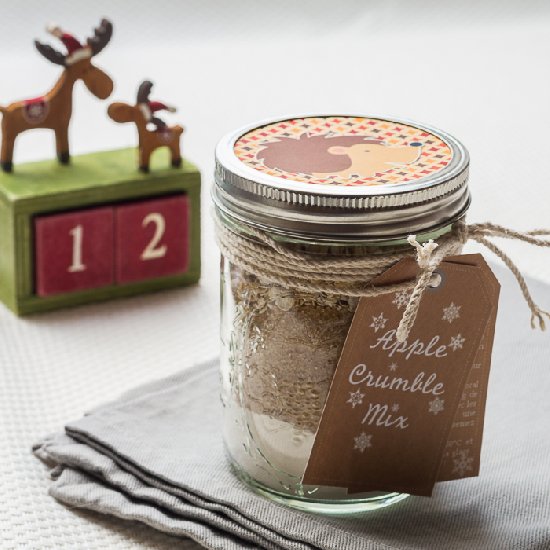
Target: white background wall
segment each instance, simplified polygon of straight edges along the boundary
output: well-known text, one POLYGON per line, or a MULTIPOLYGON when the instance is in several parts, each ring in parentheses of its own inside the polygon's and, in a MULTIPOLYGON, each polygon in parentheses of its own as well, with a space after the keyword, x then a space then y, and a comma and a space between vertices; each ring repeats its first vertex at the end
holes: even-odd
MULTIPOLYGON (((397 115, 429 123, 455 134, 470 149, 472 160, 471 185, 474 198, 470 221, 489 220, 521 229, 550 225, 550 177, 548 166, 550 143, 550 3, 545 1, 465 0, 453 3, 430 0, 342 0, 338 2, 321 0, 255 0, 115 1, 1 1, 0 72, 0 104, 45 92, 60 70, 38 56, 32 44, 32 38, 49 39, 43 29, 46 22, 55 21, 83 38, 103 14, 110 17, 116 26, 113 41, 97 59, 97 64, 110 73, 116 82, 113 99, 133 99, 138 82, 147 76, 156 82, 155 97, 177 104, 181 111, 171 119, 181 121, 187 128, 183 143, 185 154, 203 169, 205 189, 210 186, 215 142, 223 133, 253 120, 289 113, 335 111, 397 115)), ((115 125, 105 115, 106 104, 98 101, 80 84, 77 88, 72 133, 73 153, 133 144, 135 130, 129 125, 115 125)), ((513 256, 529 274, 550 280, 549 254, 521 245, 506 243, 513 256)), ((26 134, 17 142, 16 161, 43 158, 53 154, 53 137, 46 131, 26 134)), ((215 246, 207 240, 206 267, 215 269, 215 246)))

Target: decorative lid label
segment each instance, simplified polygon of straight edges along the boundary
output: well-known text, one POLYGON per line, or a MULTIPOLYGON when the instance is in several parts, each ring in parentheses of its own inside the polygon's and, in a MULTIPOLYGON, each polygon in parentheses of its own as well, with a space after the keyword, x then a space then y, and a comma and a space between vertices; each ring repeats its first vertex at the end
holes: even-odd
POLYGON ((288 180, 313 184, 340 186, 388 186, 418 181, 434 175, 446 168, 452 160, 453 154, 451 148, 442 138, 427 130, 399 122, 374 118, 329 116, 298 118, 275 122, 252 130, 243 135, 235 142, 234 152, 238 159, 248 166, 265 174, 288 180))

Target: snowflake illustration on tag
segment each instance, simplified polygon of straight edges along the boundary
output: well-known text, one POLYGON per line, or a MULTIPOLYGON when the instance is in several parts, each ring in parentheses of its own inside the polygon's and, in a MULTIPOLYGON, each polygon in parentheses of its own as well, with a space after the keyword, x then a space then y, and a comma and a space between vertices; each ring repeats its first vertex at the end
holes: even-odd
POLYGON ((390 371, 395 372, 398 367, 399 366, 395 363, 393 363, 388 366, 388 367, 390 371))
POLYGON ((368 448, 372 448, 372 441, 371 443, 372 435, 367 435, 364 431, 358 436, 354 438, 354 450, 358 450, 362 453, 368 448))
POLYGON ((406 307, 409 301, 411 293, 407 290, 403 290, 401 291, 396 292, 394 298, 392 302, 397 308, 399 311, 402 307, 406 307))
POLYGON ((453 468, 452 472, 460 476, 463 476, 467 473, 473 470, 473 457, 469 456, 469 450, 461 450, 456 453, 456 456, 453 456, 453 468))
POLYGON ((391 410, 393 412, 398 412, 400 408, 399 404, 396 403, 392 405, 391 410))
POLYGON ((387 320, 384 316, 383 312, 376 316, 372 316, 373 321, 370 325, 370 327, 374 328, 374 331, 377 332, 381 329, 384 329, 387 322, 387 320))
POLYGON ((450 339, 452 340, 450 341, 449 346, 453 351, 456 351, 463 348, 463 344, 464 344, 466 340, 460 333, 450 339))
POLYGON ((433 414, 436 415, 444 410, 444 400, 438 397, 436 397, 431 401, 429 402, 429 406, 428 411, 433 414))
POLYGON ((362 393, 361 392, 358 388, 358 390, 354 392, 349 392, 350 397, 349 398, 346 402, 351 404, 353 409, 357 405, 359 405, 363 403, 363 399, 366 395, 362 393))
POLYGON ((443 309, 443 313, 442 320, 452 323, 452 322, 460 317, 460 312, 461 306, 457 306, 452 301, 449 306, 443 309))

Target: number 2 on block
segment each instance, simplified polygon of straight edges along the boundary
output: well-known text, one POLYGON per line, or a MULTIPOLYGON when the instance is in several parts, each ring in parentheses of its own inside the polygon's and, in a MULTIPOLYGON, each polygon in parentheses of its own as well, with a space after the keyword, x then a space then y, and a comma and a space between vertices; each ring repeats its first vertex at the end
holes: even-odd
POLYGON ((72 262, 67 271, 71 273, 80 272, 84 271, 86 267, 82 262, 82 251, 83 229, 82 225, 77 225, 68 232, 72 238, 72 262))
POLYGON ((161 258, 165 256, 167 252, 167 245, 158 246, 165 232, 165 219, 163 215, 157 212, 151 212, 143 220, 142 227, 146 227, 149 223, 155 223, 155 232, 153 237, 143 251, 140 257, 141 260, 149 260, 161 258))

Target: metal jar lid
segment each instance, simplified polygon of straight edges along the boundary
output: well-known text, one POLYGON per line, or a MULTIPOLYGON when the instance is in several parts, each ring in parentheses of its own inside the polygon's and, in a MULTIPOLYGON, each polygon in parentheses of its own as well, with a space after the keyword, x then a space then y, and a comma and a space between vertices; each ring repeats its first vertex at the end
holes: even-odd
POLYGON ((213 191, 214 202, 222 215, 289 238, 322 241, 381 241, 402 238, 411 233, 424 233, 438 230, 463 217, 471 201, 467 185, 469 161, 468 152, 460 142, 446 133, 422 124, 392 118, 346 115, 313 116, 289 117, 253 124, 226 135, 217 145, 215 180, 213 191))

